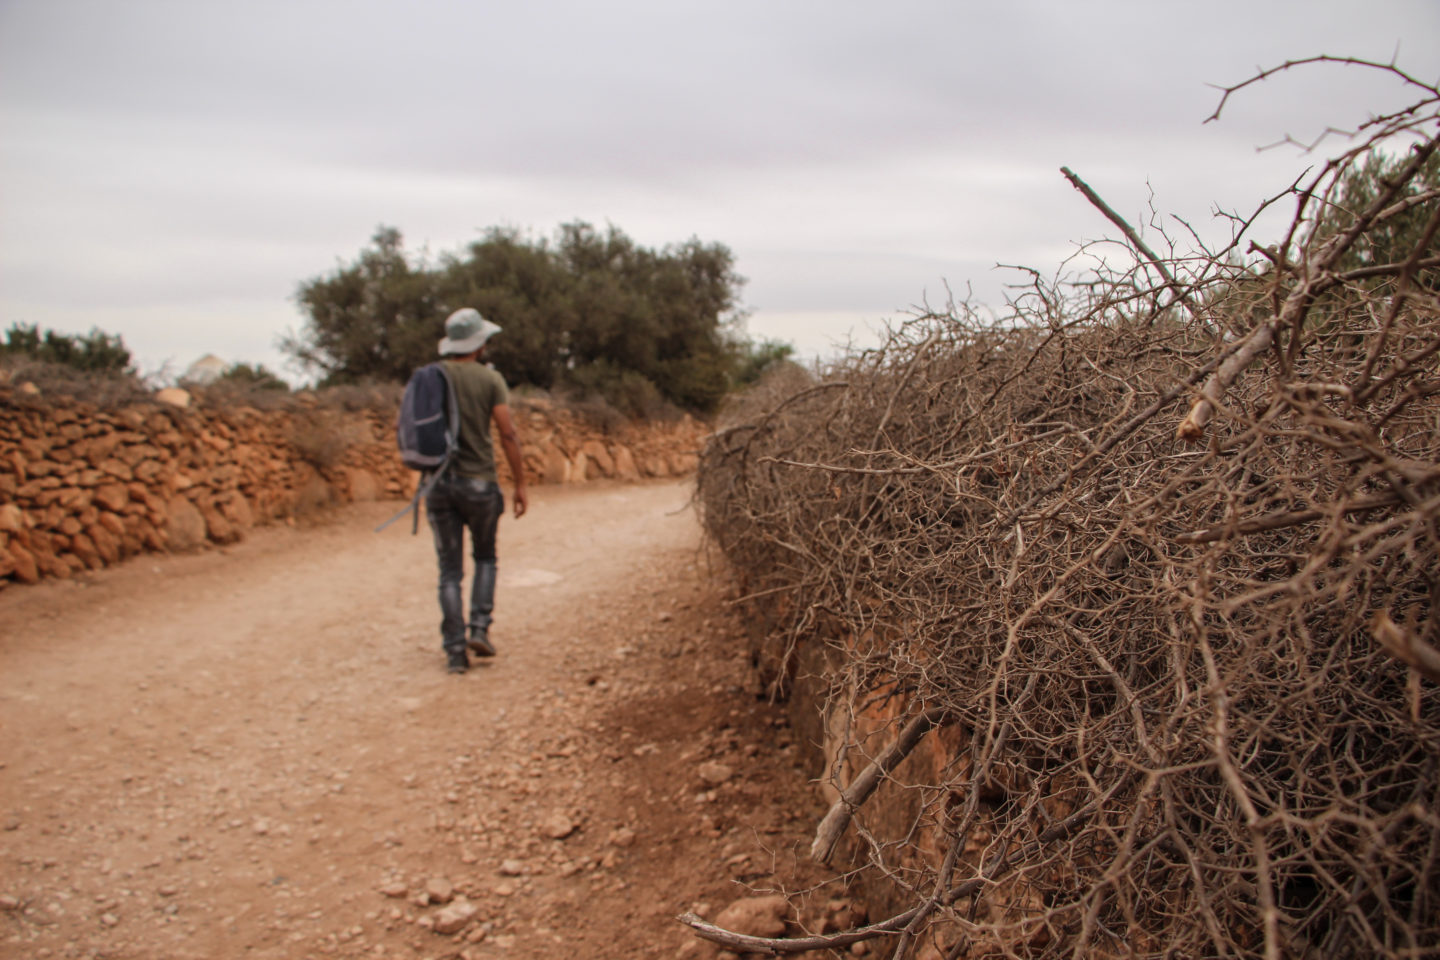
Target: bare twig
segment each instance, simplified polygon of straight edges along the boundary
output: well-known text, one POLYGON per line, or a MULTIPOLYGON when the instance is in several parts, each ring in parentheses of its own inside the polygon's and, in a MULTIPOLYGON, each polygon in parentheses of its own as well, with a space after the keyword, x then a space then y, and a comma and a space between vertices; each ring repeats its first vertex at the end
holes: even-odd
POLYGON ((832 805, 818 827, 810 852, 812 859, 827 864, 833 855, 835 847, 858 807, 862 805, 886 775, 905 759, 924 735, 943 718, 945 711, 941 708, 930 708, 912 719, 889 745, 842 791, 841 795, 832 805))
POLYGON ((1093 189, 1066 166, 1061 166, 1060 171, 1069 182, 1085 196, 1087 200, 1119 228, 1133 248, 1144 256, 1163 278, 1177 300, 1185 304, 1192 316, 1198 319, 1199 311, 1191 300, 1188 292, 1175 278, 1163 259, 1148 246, 1129 223, 1103 200, 1093 189))
POLYGON ((1379 611, 1372 622, 1372 632, 1378 643, 1393 655, 1413 668, 1429 680, 1440 684, 1440 651, 1397 625, 1385 611, 1379 611))

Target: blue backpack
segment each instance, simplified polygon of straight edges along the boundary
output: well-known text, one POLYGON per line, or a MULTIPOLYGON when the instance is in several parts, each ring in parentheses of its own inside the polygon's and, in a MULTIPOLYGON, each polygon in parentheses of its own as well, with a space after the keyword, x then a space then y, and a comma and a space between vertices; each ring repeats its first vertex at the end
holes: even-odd
POLYGON ((416 369, 408 382, 401 400, 396 436, 401 459, 405 467, 422 472, 422 482, 410 504, 398 514, 376 528, 377 533, 408 512, 415 511, 412 534, 418 531, 418 506, 453 461, 459 446, 459 412, 455 390, 441 363, 435 362, 416 369))

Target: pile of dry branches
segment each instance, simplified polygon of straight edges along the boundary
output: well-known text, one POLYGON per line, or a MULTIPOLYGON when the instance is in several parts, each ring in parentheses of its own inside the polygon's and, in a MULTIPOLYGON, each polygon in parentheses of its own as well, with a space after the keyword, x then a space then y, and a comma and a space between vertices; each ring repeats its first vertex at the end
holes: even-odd
POLYGON ((763 942, 705 934, 739 949, 798 952, 883 935, 887 954, 905 957, 922 934, 951 956, 1415 957, 1440 955, 1440 338, 1440 191, 1414 184, 1437 145, 1438 88, 1374 63, 1418 91, 1411 108, 1369 121, 1346 151, 1277 198, 1297 206, 1289 234, 1255 265, 1241 266, 1243 222, 1230 249, 1159 255, 1088 191, 1126 236, 1135 264, 1058 285, 1035 280, 1005 324, 982 322, 962 304, 900 326, 882 349, 853 356, 823 379, 715 436, 704 458, 699 489, 708 531, 787 644, 833 643, 845 667, 832 680, 854 711, 865 697, 904 697, 916 739, 932 723, 952 726, 969 745, 924 793, 917 827, 941 839, 935 858, 913 856, 913 835, 886 839, 867 834, 864 860, 907 890, 913 907, 889 921, 849 935, 763 942), (1339 187, 1350 169, 1383 142, 1409 159, 1365 209, 1349 209, 1339 187), (1417 206, 1426 212, 1418 239, 1386 262, 1346 260, 1417 206), (1312 228, 1327 209, 1333 231, 1312 228))

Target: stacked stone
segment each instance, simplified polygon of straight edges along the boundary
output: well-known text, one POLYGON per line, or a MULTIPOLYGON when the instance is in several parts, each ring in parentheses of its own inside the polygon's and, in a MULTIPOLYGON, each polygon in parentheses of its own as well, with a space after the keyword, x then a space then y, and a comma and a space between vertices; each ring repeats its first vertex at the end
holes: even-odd
POLYGON ((0 574, 31 583, 43 576, 68 576, 82 569, 98 567, 144 549, 163 549, 166 502, 145 482, 157 473, 149 435, 139 430, 144 418, 136 414, 98 419, 76 405, 59 406, 49 411, 17 408, 7 391, 0 391, 0 546, 0 574))
POLYGON ((16 395, 0 386, 0 584, 12 579, 27 582, 94 569, 143 551, 187 549, 209 542, 225 544, 240 539, 252 525, 333 501, 336 487, 364 489, 366 499, 405 489, 408 473, 393 454, 393 442, 382 447, 377 437, 385 433, 378 414, 356 414, 360 432, 371 439, 348 451, 344 463, 326 474, 307 463, 292 446, 293 413, 240 407, 229 411, 203 411, 147 402, 108 412, 64 397, 42 399, 16 395), (350 481, 354 470, 364 471, 364 480, 350 481))
MULTIPOLYGON (((0 384, 0 588, 15 580, 32 583, 43 577, 67 577, 147 551, 179 550, 238 541, 252 525, 321 509, 335 502, 406 498, 414 492, 418 477, 401 464, 395 451, 393 411, 322 411, 313 395, 302 395, 284 409, 263 411, 244 406, 218 410, 192 408, 184 391, 161 391, 156 400, 107 411, 63 396, 44 397, 0 384), (339 436, 334 463, 297 447, 298 434, 339 436)), ((574 483, 589 480, 682 476, 694 470, 704 426, 688 417, 666 424, 628 425, 607 434, 543 397, 514 402, 531 483, 574 483)), ((501 480, 510 482, 502 456, 501 480)))
POLYGON ((613 432, 605 432, 587 423, 571 410, 542 398, 527 398, 516 403, 517 424, 523 438, 526 474, 536 482, 553 484, 576 483, 599 479, 631 480, 684 476, 694 472, 698 464, 698 452, 708 428, 688 414, 670 423, 628 423, 613 432))
POLYGON ((380 499, 402 499, 410 497, 418 484, 418 474, 405 468, 398 458, 395 436, 395 412, 381 413, 369 410, 351 415, 347 428, 350 443, 337 469, 320 471, 322 479, 333 487, 343 499, 350 501, 366 501, 380 499))

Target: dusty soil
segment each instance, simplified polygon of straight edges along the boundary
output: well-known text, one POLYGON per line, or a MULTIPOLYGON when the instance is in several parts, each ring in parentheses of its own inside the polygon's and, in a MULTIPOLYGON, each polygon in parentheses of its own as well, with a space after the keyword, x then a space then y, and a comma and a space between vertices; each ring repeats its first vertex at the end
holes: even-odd
POLYGON ((810 885, 803 856, 822 801, 805 783, 782 711, 758 697, 742 638, 701 552, 687 485, 538 488, 528 517, 502 520, 495 659, 457 677, 443 671, 429 536, 410 537, 408 520, 376 536, 371 529, 395 504, 358 504, 315 525, 259 529, 239 546, 193 555, 144 558, 90 576, 0 592, 0 957, 157 958, 350 956, 508 958, 705 956, 674 916, 693 907, 710 916, 749 890, 810 885))

